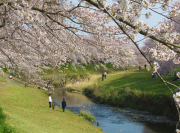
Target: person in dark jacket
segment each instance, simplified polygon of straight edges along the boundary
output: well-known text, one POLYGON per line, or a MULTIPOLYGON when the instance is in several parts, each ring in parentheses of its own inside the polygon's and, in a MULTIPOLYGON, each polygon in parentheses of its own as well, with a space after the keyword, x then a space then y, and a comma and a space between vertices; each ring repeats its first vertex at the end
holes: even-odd
POLYGON ((62 105, 63 113, 65 111, 66 103, 65 98, 63 98, 62 105))
POLYGON ((102 82, 104 79, 104 73, 102 73, 102 82))
POLYGON ((147 65, 146 64, 145 65, 144 64, 145 70, 147 65))

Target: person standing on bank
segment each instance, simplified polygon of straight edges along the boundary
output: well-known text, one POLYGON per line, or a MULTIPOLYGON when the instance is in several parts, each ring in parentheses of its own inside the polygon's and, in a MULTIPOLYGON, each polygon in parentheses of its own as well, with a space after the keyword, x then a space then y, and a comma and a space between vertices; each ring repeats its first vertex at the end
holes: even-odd
POLYGON ((102 82, 104 79, 104 73, 102 73, 102 82))
POLYGON ((141 66, 139 66, 139 72, 141 72, 141 66))
POLYGON ((52 101, 51 94, 49 94, 49 107, 51 110, 51 105, 52 101))
POLYGON ((105 80, 106 78, 107 73, 105 71, 104 74, 105 80))
POLYGON ((66 103, 65 98, 63 98, 62 105, 63 113, 65 111, 66 103))
POLYGON ((52 109, 55 110, 55 105, 53 101, 52 104, 52 109))
POLYGON ((146 70, 146 63, 144 66, 146 70))

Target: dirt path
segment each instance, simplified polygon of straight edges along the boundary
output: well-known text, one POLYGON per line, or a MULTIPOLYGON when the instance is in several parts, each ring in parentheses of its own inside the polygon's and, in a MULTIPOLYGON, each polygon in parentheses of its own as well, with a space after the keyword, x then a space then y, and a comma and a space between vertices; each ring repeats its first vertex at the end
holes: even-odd
MULTIPOLYGON (((12 83, 16 85, 23 86, 24 86, 23 80, 22 82, 20 79, 19 79, 15 77, 14 76, 12 80, 11 78, 10 80, 9 75, 10 74, 4 73, 4 78, 1 74, 0 76, 6 80, 8 82, 5 82, 7 85, 12 83)), ((4 84, 4 83, 3 82, 3 84, 4 84)))

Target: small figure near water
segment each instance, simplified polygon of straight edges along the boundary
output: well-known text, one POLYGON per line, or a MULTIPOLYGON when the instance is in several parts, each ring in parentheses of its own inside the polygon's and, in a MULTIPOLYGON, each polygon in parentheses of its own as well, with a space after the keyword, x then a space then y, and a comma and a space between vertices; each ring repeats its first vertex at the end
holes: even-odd
POLYGON ((148 72, 150 71, 149 67, 148 70, 147 68, 148 72))
POLYGON ((105 80, 106 78, 107 73, 105 71, 104 74, 105 80))
POLYGON ((12 72, 9 77, 11 79, 13 79, 13 72, 12 72))
POLYGON ((55 110, 55 105, 53 101, 52 106, 53 110, 55 110))
POLYGON ((154 71, 152 74, 152 78, 156 77, 156 73, 154 71))
POLYGON ((13 76, 11 75, 8 77, 11 79, 13 79, 13 76))
POLYGON ((128 69, 126 67, 126 72, 128 72, 128 69))
POLYGON ((49 84, 50 86, 50 81, 48 81, 47 84, 47 89, 49 84))
POLYGON ((88 77, 88 81, 90 81, 90 77, 88 77))
POLYGON ((141 66, 139 66, 139 72, 141 72, 141 66))
POLYGON ((175 77, 170 81, 173 81, 180 80, 180 72, 175 72, 174 75, 175 77))
POLYGON ((145 70, 147 65, 146 64, 145 65, 144 64, 145 70))
POLYGON ((104 79, 104 73, 102 73, 102 82, 104 79))
POLYGON ((51 82, 49 80, 47 84, 50 84, 51 82))
POLYGON ((65 111, 66 103, 65 98, 63 98, 62 105, 63 113, 65 111))
POLYGON ((49 94, 49 107, 51 110, 51 103, 52 101, 51 94, 49 94))

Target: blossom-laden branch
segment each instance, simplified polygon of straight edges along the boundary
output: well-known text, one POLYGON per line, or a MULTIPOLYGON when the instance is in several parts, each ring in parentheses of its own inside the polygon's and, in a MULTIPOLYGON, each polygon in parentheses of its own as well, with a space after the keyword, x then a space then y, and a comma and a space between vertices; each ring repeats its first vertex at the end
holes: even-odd
MULTIPOLYGON (((128 10, 126 0, 125 3, 113 4, 112 6, 104 6, 99 0, 99 4, 91 0, 86 0, 102 11, 100 11, 93 7, 86 6, 82 0, 77 6, 71 2, 65 1, 59 4, 56 0, 48 2, 47 0, 34 0, 34 4, 32 1, 17 1, 9 0, 9 2, 0 2, 0 9, 8 8, 6 12, 1 12, 2 17, 1 18, 6 20, 4 24, 0 29, 0 39, 1 47, 11 55, 17 55, 17 59, 13 59, 21 65, 17 66, 24 70, 23 66, 28 67, 31 63, 31 70, 35 66, 40 66, 40 64, 54 64, 58 65, 66 63, 66 61, 70 56, 74 62, 77 59, 75 55, 80 54, 83 59, 89 62, 92 59, 103 60, 108 59, 116 66, 124 66, 130 62, 130 58, 133 58, 132 54, 136 51, 131 44, 135 44, 139 51, 143 54, 138 45, 134 40, 138 32, 165 45, 165 51, 170 49, 178 53, 179 51, 179 47, 177 43, 175 43, 177 34, 173 34, 173 40, 168 38, 169 40, 154 35, 153 33, 159 30, 155 28, 150 28, 146 25, 136 20, 137 16, 139 16, 138 11, 141 7, 139 9, 138 5, 130 3, 133 7, 133 10, 128 10), (108 25, 113 20, 118 25, 108 25), (5 40, 8 45, 3 45, 5 40), (128 35, 127 39, 122 35, 128 35), (12 48, 16 45, 16 50, 12 48), (103 10, 105 14, 101 14, 103 10), (121 7, 124 4, 126 6, 121 7), (124 13, 130 13, 127 15, 124 13)), ((163 25, 165 30, 158 31, 161 36, 168 32, 167 30, 169 27, 167 22, 163 25)), ((143 4, 138 4, 145 7, 146 7, 146 3, 143 4)), ((171 56, 176 56, 173 52, 171 56)))
MULTIPOLYGON (((146 28, 147 31, 141 30, 140 29, 139 33, 145 36, 147 36, 152 39, 161 43, 164 45, 165 45, 171 49, 174 50, 171 46, 175 47, 176 48, 180 48, 180 46, 173 43, 168 42, 161 39, 155 36, 151 35, 148 34, 148 28, 147 30, 146 28)), ((132 23, 129 22, 124 19, 122 18, 124 17, 118 16, 117 15, 116 19, 121 22, 129 26, 135 30, 140 27, 136 27, 138 26, 132 24, 132 23)), ((88 2, 98 8, 99 8, 99 4, 92 0, 85 0, 88 2)), ((100 5, 103 10, 105 11, 104 5, 101 3, 100 5)), ((179 51, 175 51, 179 53, 180 53, 179 51)))
MULTIPOLYGON (((102 3, 98 1, 98 3, 96 3, 91 0, 87 0, 87 1, 95 6, 101 10, 103 10, 103 12, 109 15, 112 19, 119 27, 128 37, 130 39, 140 52, 145 58, 147 60, 151 67, 153 67, 152 63, 149 60, 138 46, 135 41, 131 38, 131 36, 127 33, 126 32, 123 28, 111 14, 105 9, 103 4, 102 3)), ((159 74, 156 69, 155 71, 156 73, 161 80, 170 91, 173 94, 173 92, 169 86, 168 87, 167 83, 171 85, 176 87, 176 88, 180 90, 180 88, 177 86, 164 80, 159 74)), ((179 124, 180 120, 180 112, 179 110, 180 106, 178 98, 177 98, 179 95, 176 97, 174 94, 173 96, 175 100, 178 100, 174 102, 176 103, 175 104, 179 115, 179 121, 176 125, 177 132, 179 132, 178 128, 177 130, 177 125, 179 124)), ((171 47, 165 42, 160 40, 155 37, 149 36, 150 38, 160 42, 167 46, 167 47, 171 49, 171 47)), ((118 18, 118 20, 121 19, 121 22, 126 23, 128 22, 123 22, 125 21, 121 18, 118 18)), ((142 31, 140 31, 141 34, 146 35, 148 35, 142 31)), ((129 26, 133 27, 132 25, 129 26)), ((156 65, 153 66, 156 67, 156 65)), ((134 28, 135 30, 135 27, 134 28)), ((173 45, 174 47, 174 44, 173 45)))

